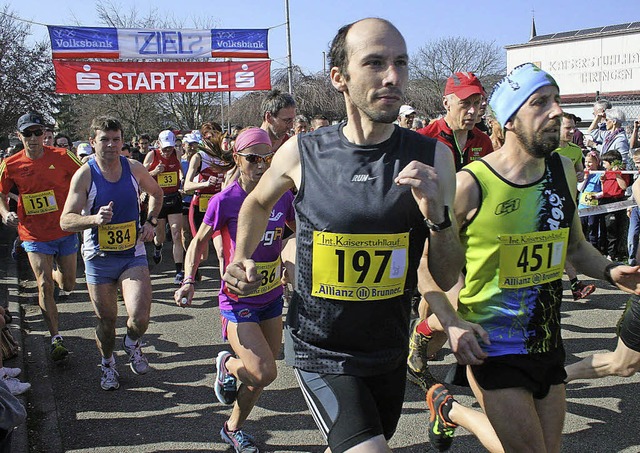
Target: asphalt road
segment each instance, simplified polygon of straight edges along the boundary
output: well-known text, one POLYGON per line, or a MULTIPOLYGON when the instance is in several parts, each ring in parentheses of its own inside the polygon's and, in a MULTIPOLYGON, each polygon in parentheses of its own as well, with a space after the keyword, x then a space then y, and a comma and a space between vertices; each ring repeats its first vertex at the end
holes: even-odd
MULTIPOLYGON (((48 357, 49 338, 36 302, 33 282, 29 280, 24 260, 18 263, 21 279, 17 300, 22 308, 22 325, 24 333, 24 378, 34 386, 25 399, 28 406, 27 442, 14 442, 14 452, 156 452, 231 451, 220 439, 219 432, 231 409, 218 403, 213 392, 214 358, 220 350, 227 348, 220 338, 220 323, 215 294, 219 283, 219 272, 216 264, 209 261, 203 268, 203 281, 197 285, 194 306, 183 310, 173 303, 173 273, 169 250, 165 245, 164 262, 152 269, 154 296, 151 325, 143 341, 153 370, 144 376, 135 376, 126 365, 126 357, 120 346, 125 329, 125 307, 120 303, 116 358, 121 378, 120 390, 105 392, 99 386, 99 357, 94 340, 95 319, 80 265, 76 289, 71 296, 58 304, 61 330, 72 353, 64 366, 54 365, 48 357)), ((568 409, 563 447, 563 452, 640 452, 640 436, 637 429, 640 412, 637 397, 640 376, 629 378, 608 378, 595 381, 579 381, 568 386, 568 409)), ((278 360, 279 376, 262 396, 244 428, 256 438, 262 452, 324 452, 323 440, 307 410, 291 369, 278 360)), ((576 361, 588 351, 614 349, 616 340, 614 328, 627 297, 600 281, 599 287, 587 303, 573 302, 567 290, 563 307, 564 335, 569 362, 576 361)), ((429 445, 425 428, 428 416, 423 393, 408 383, 402 419, 391 444, 395 452, 436 451, 429 445)), ((451 452, 475 452, 483 450, 478 440, 459 428, 451 452)), ((453 360, 449 354, 445 360, 431 364, 434 375, 443 378, 453 360)), ((451 386, 458 400, 467 406, 475 403, 467 389, 451 386)), ((2 259, 9 266, 15 265, 6 256, 2 259)))

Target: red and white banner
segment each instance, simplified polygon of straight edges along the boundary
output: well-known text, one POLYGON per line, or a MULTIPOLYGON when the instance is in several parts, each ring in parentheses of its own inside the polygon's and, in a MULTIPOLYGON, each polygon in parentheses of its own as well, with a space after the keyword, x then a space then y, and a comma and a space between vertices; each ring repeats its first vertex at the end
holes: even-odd
POLYGON ((212 62, 88 62, 61 60, 53 60, 56 73, 56 92, 67 94, 116 94, 180 92, 244 91, 267 90, 271 89, 270 74, 270 61, 212 62))

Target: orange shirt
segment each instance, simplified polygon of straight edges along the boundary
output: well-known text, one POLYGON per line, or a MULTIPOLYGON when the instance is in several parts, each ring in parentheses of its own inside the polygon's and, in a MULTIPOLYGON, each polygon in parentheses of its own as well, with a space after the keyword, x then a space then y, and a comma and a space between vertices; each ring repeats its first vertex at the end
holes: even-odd
POLYGON ((44 154, 35 160, 26 156, 24 150, 6 159, 0 165, 0 190, 6 196, 15 184, 19 191, 18 212, 19 223, 18 232, 21 240, 44 242, 55 240, 75 233, 63 232, 59 225, 60 217, 67 197, 72 176, 82 164, 75 154, 63 148, 55 148, 44 146, 44 154))

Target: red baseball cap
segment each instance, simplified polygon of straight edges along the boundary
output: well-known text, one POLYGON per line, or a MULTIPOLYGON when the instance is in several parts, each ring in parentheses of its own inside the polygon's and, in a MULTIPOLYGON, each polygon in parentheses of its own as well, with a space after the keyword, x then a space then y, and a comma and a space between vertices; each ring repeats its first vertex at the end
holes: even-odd
POLYGON ((454 94, 461 99, 465 99, 474 94, 479 94, 486 96, 485 90, 477 77, 471 72, 457 72, 450 76, 447 80, 445 88, 444 95, 454 94))

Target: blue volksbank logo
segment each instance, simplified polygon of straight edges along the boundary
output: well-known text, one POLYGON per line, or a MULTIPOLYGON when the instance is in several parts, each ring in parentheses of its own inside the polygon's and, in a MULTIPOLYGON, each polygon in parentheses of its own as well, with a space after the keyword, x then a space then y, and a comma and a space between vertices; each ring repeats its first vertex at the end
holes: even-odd
POLYGON ((117 29, 98 27, 93 28, 79 27, 65 27, 49 26, 49 31, 52 47, 52 51, 59 51, 106 50, 115 51, 119 50, 118 43, 117 29))
POLYGON ((245 30, 223 29, 214 29, 212 32, 212 50, 260 50, 267 51, 267 30, 245 30))

